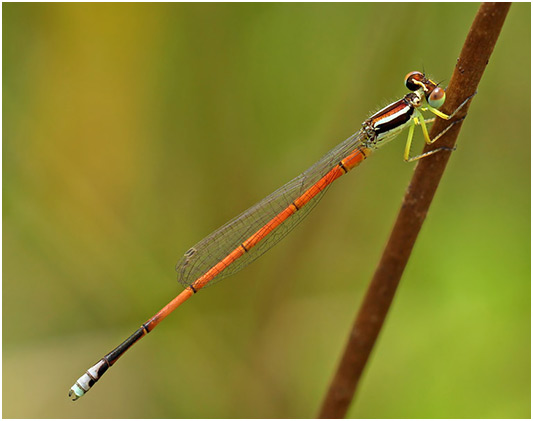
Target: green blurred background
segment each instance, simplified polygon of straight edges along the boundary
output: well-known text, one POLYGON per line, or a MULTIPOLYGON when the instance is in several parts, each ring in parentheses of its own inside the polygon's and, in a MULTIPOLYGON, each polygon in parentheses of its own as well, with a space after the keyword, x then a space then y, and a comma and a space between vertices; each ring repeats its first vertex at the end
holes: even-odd
MULTIPOLYGON (((314 417, 337 364, 350 325, 383 249, 414 167, 402 161, 404 135, 334 186, 313 213, 282 243, 237 275, 201 292, 135 346, 86 397, 74 404, 66 396, 71 385, 90 366, 129 335, 180 291, 173 266, 191 245, 311 165, 360 126, 369 113, 404 95, 403 76, 411 70, 423 70, 447 84, 478 4, 3 4, 3 416, 23 418, 314 417)), ((530 4, 514 4, 510 12, 406 272, 349 416, 373 418, 439 417, 530 418, 530 4)))

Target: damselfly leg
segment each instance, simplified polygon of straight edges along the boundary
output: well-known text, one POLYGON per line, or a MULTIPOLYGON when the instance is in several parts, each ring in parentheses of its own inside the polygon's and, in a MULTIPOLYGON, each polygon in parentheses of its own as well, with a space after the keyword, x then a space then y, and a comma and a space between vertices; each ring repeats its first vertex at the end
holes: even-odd
MULTIPOLYGON (((452 148, 443 146, 415 156, 410 156, 413 137, 414 135, 414 129, 417 125, 421 126, 422 131, 426 144, 430 145, 437 141, 455 125, 463 121, 466 117, 466 115, 451 123, 433 138, 430 138, 427 125, 433 123, 436 118, 425 119, 419 111, 413 119, 414 123, 409 129, 404 152, 404 160, 407 162, 413 162, 442 151, 454 151, 456 147, 452 148)), ((445 120, 450 120, 467 104, 476 93, 475 93, 466 99, 454 110, 452 114, 448 115, 429 105, 420 109, 423 111, 430 111, 439 117, 445 120)))

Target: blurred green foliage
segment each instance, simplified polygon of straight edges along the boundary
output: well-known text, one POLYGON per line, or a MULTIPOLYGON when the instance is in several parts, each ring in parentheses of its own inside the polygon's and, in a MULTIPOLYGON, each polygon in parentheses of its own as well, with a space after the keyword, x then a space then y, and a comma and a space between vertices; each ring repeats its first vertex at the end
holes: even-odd
MULTIPOLYGON (((359 127, 368 114, 404 94, 403 77, 409 70, 425 70, 446 85, 478 5, 470 3, 348 4, 7 4, 3 6, 3 416, 10 418, 314 417, 332 375, 348 330, 385 243, 414 167, 402 162, 403 136, 332 187, 315 211, 280 245, 238 275, 200 293, 130 351, 85 398, 74 404, 67 399, 68 389, 84 370, 121 341, 180 291, 172 266, 191 245, 308 167, 359 127)), ((349 416, 368 418, 530 418, 530 38, 530 4, 513 5, 409 265, 349 416)))

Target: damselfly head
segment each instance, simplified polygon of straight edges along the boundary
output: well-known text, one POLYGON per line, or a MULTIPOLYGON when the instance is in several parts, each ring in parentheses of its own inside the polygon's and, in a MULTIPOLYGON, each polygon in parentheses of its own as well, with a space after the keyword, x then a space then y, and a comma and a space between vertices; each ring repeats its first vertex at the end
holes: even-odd
POLYGON ((425 82, 426 78, 424 74, 420 72, 416 71, 415 71, 408 73, 405 78, 405 84, 408 89, 412 91, 416 91, 422 88, 423 88, 425 92, 425 82))
POLYGON ((438 109, 444 104, 446 95, 444 89, 440 88, 441 87, 436 86, 430 93, 428 96, 426 93, 426 99, 429 105, 434 108, 438 109))
POLYGON ((428 78, 422 72, 414 71, 407 74, 405 78, 405 84, 408 89, 412 91, 417 91, 421 89, 423 90, 426 100, 431 107, 439 109, 444 104, 445 100, 445 93, 444 89, 440 88, 437 83, 428 78))

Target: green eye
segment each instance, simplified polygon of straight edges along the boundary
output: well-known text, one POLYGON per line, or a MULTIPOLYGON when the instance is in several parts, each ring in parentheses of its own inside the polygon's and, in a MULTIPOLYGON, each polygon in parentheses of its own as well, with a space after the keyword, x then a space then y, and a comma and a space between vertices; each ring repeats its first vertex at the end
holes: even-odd
POLYGON ((434 108, 438 109, 444 104, 445 100, 445 92, 442 88, 436 87, 431 93, 427 99, 429 105, 434 108))

